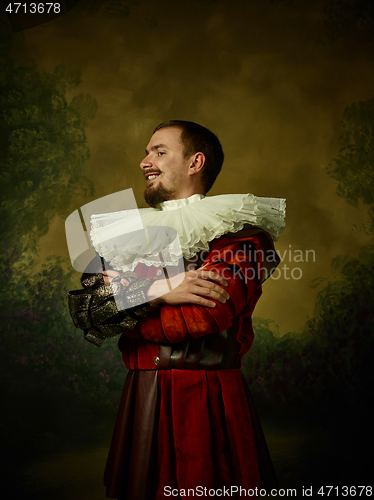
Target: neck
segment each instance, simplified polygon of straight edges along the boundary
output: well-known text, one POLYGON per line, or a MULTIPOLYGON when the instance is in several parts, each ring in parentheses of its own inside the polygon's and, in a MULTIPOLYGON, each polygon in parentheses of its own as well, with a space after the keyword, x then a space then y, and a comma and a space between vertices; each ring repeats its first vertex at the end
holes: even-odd
POLYGON ((195 189, 189 188, 191 189, 186 188, 188 189, 182 189, 175 193, 166 200, 164 201, 168 201, 182 199, 188 198, 196 194, 200 194, 205 196, 206 194, 203 189, 195 189))

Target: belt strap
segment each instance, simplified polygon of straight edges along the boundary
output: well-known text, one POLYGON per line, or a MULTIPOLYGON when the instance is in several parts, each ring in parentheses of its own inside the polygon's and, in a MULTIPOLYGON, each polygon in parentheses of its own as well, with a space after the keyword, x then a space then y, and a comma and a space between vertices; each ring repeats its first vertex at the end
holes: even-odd
POLYGON ((180 342, 173 344, 159 344, 159 357, 160 361, 157 367, 158 370, 163 369, 189 369, 194 370, 199 369, 206 370, 229 369, 235 369, 240 368, 239 353, 239 345, 230 333, 230 329, 226 329, 220 333, 212 335, 207 335, 194 339, 186 339, 180 342))

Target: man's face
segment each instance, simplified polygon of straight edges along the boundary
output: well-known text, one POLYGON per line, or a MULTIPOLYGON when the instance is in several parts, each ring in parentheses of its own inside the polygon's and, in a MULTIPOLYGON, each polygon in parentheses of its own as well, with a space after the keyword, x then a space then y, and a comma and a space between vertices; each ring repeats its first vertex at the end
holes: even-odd
POLYGON ((183 152, 184 152, 181 140, 181 129, 174 127, 167 127, 159 130, 155 132, 146 148, 146 156, 140 164, 146 179, 147 187, 144 193, 145 200, 150 206, 154 207, 163 201, 182 198, 181 194, 185 186, 189 179, 189 167, 191 164, 191 158, 184 158, 183 152))

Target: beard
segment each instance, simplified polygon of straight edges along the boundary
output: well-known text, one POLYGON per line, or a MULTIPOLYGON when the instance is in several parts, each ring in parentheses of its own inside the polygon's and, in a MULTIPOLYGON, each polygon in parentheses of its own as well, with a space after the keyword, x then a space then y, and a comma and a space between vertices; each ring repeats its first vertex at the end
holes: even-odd
POLYGON ((159 204, 165 201, 169 200, 173 198, 175 194, 175 190, 165 188, 163 184, 159 182, 158 186, 153 188, 149 186, 144 192, 144 198, 147 204, 154 208, 159 204))

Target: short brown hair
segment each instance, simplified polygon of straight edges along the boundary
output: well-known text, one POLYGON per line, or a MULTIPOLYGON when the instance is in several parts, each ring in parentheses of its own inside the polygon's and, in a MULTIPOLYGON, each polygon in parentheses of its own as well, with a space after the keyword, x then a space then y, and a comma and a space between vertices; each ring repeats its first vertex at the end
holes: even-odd
POLYGON ((194 122, 179 120, 171 120, 162 123, 155 128, 154 133, 162 128, 173 127, 182 129, 181 136, 184 152, 186 158, 198 152, 202 152, 205 156, 205 163, 202 172, 202 181, 205 192, 209 191, 214 183, 222 167, 224 156, 221 144, 216 135, 206 128, 194 122))

